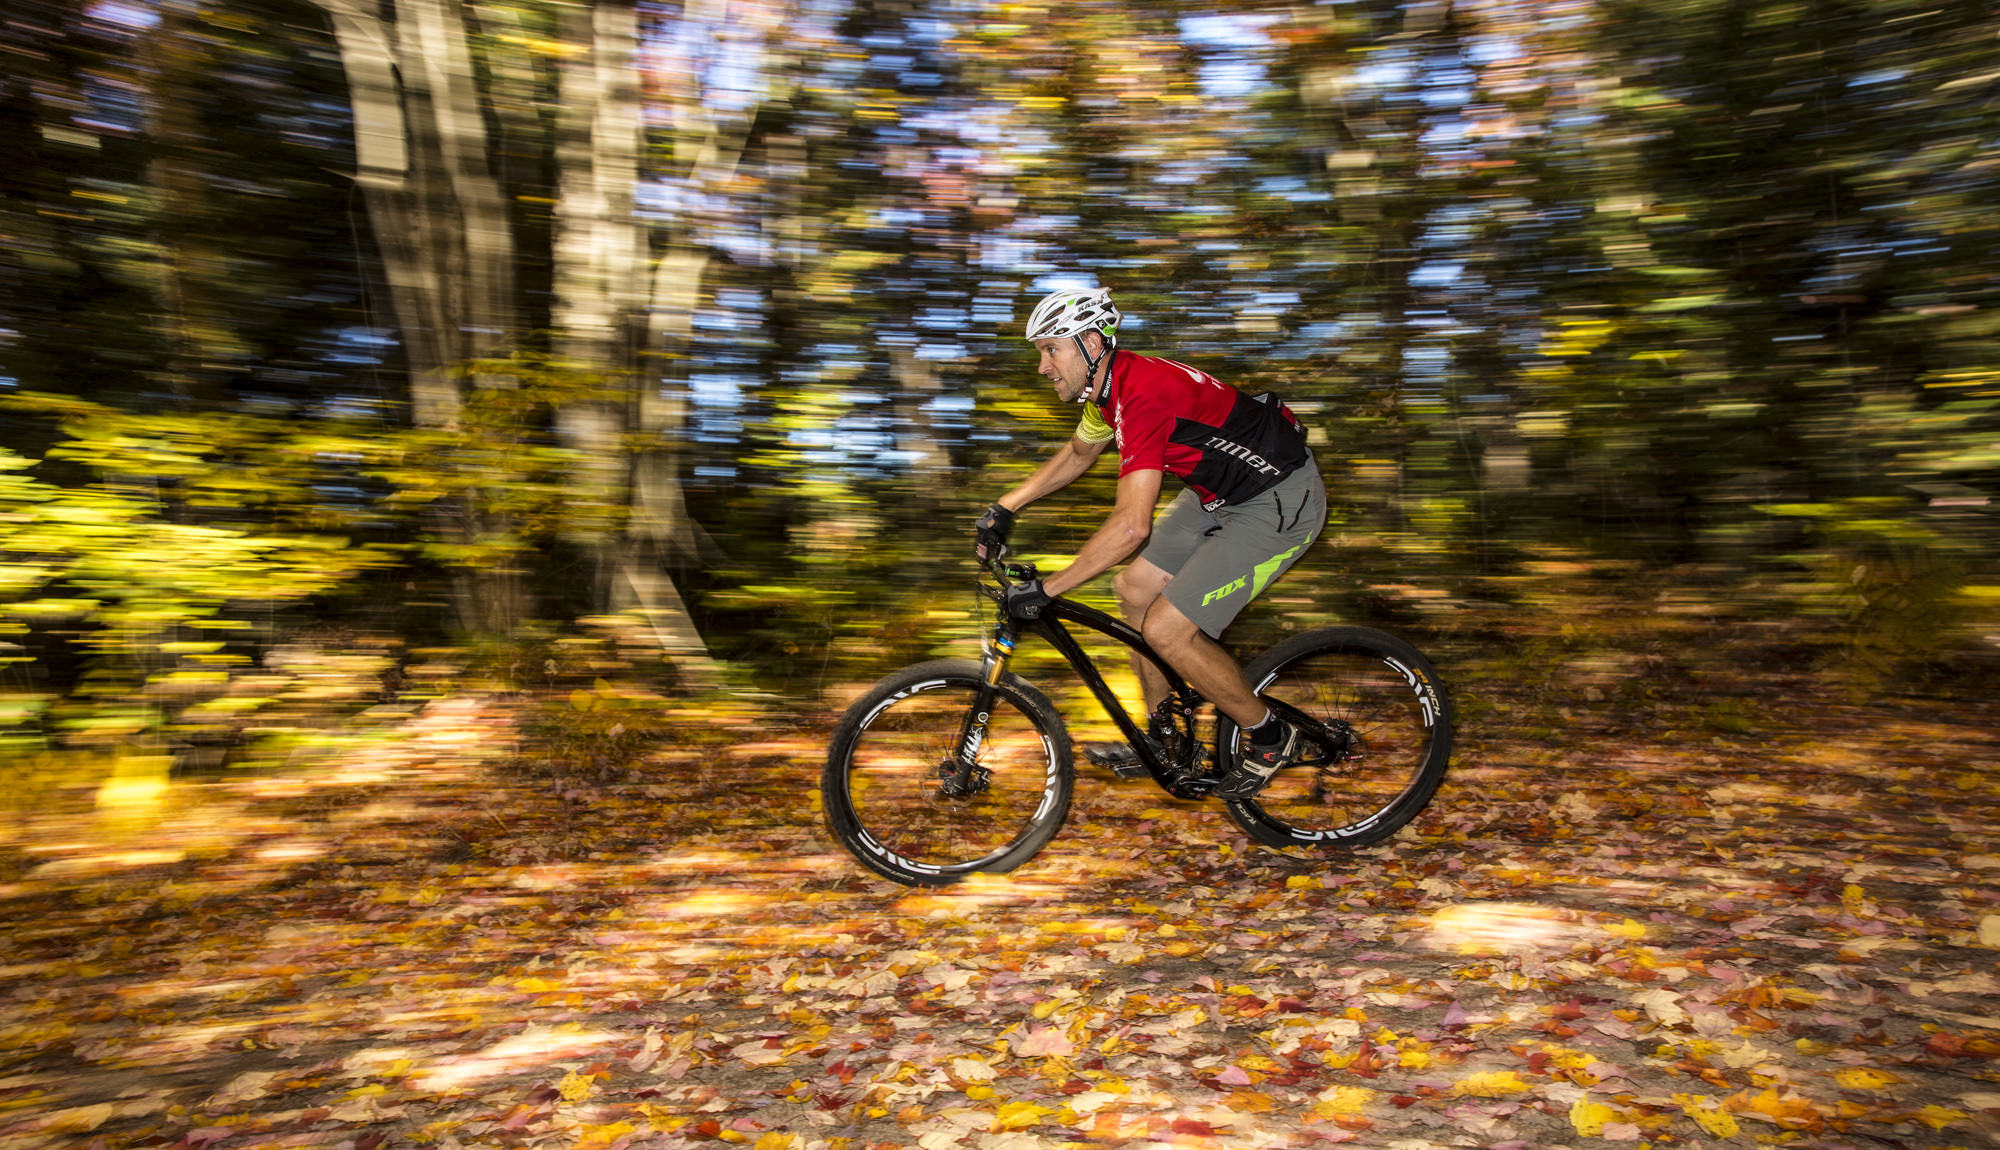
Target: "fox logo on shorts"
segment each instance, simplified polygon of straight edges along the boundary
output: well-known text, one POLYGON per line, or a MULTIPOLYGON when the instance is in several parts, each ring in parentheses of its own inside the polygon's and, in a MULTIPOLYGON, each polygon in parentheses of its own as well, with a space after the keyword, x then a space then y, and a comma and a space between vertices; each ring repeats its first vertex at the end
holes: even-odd
POLYGON ((1248 575, 1240 577, 1225 585, 1210 592, 1203 598, 1202 603, 1205 606, 1244 588, 1248 582, 1248 575))

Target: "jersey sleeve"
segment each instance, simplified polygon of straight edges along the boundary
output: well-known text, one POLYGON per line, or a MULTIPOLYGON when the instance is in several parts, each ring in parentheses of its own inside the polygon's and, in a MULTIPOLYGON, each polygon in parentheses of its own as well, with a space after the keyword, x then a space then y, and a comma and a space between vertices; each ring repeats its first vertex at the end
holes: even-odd
POLYGON ((1101 410, 1095 403, 1085 404, 1084 413, 1074 433, 1075 438, 1090 444, 1102 444, 1114 438, 1114 430, 1104 418, 1101 410))

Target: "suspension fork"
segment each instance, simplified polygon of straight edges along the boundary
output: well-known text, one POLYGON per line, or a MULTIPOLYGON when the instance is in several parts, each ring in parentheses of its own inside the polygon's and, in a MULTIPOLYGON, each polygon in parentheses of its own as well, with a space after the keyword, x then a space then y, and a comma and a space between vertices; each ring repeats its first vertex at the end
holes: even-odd
POLYGON ((962 797, 983 791, 991 771, 978 765, 978 755, 984 743, 1000 681, 1004 674, 1016 644, 1016 636, 1012 623, 1003 619, 996 627, 991 641, 986 647, 982 664, 981 681, 962 724, 954 755, 940 766, 941 790, 946 797, 962 797))

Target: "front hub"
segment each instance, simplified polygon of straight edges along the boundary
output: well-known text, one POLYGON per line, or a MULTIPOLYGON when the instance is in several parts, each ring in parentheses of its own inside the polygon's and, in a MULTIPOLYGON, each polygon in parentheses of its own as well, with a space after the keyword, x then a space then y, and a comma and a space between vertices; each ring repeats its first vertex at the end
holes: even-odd
POLYGON ((990 788, 991 770, 977 764, 966 764, 954 759, 946 759, 939 765, 938 774, 940 781, 939 793, 941 797, 952 799, 968 798, 984 793, 990 788))

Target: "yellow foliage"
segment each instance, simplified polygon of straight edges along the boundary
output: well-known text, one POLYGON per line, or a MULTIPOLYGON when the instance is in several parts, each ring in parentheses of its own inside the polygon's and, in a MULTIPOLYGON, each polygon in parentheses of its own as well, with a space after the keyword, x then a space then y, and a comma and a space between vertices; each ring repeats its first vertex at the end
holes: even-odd
POLYGON ((1843 1088, 1853 1090, 1878 1091, 1888 1089, 1905 1081, 1896 1075, 1882 1070, 1866 1067, 1849 1067, 1833 1073, 1834 1080, 1843 1088))
POLYGON ((1512 1070, 1474 1073, 1456 1083, 1452 1091, 1453 1095, 1493 1098, 1528 1092, 1533 1087, 1512 1070))
POLYGON ((565 1101, 576 1102, 587 1099, 594 1090, 595 1081, 593 1077, 579 1074, 573 1071, 566 1074, 557 1085, 558 1092, 565 1101))
POLYGON ((1935 1130, 1940 1130, 1946 1126, 1969 1117, 1967 1112, 1949 1109, 1935 1104, 1930 1104, 1915 1113, 1915 1117, 1919 1121, 1935 1130))
POLYGON ((1364 1087, 1354 1086, 1337 1086, 1321 1093, 1314 1112, 1325 1118, 1350 1117, 1361 1115, 1376 1098, 1377 1092, 1364 1087))
POLYGON ((621 1121, 605 1125, 583 1125, 578 1134, 575 1150, 596 1150, 603 1147, 609 1147, 620 1139, 637 1132, 636 1124, 628 1121, 621 1121))
POLYGON ((1017 1100, 1003 1104, 995 1114, 994 1130, 1001 1131, 1020 1129, 1040 1124, 1044 1118, 1057 1113, 1055 1109, 1030 1102, 1017 1100))
POLYGON ((1817 1125, 1821 1119, 1819 1112, 1810 1101, 1803 1098, 1782 1096, 1776 1088, 1767 1088, 1754 1097, 1749 1098, 1740 1106, 1731 1107, 1740 1111, 1746 1109, 1789 1128, 1802 1128, 1817 1125))
POLYGON ((1675 1093, 1672 1100, 1682 1107, 1684 1113, 1708 1134, 1720 1138, 1734 1138, 1740 1131, 1740 1127, 1734 1116, 1722 1107, 1719 1101, 1703 1095, 1675 1093))
POLYGON ((1592 1101, 1586 1093, 1574 1102, 1570 1111, 1570 1120, 1577 1133, 1583 1137, 1598 1137, 1602 1134, 1606 1125, 1619 1117, 1619 1112, 1610 1106, 1592 1101))

